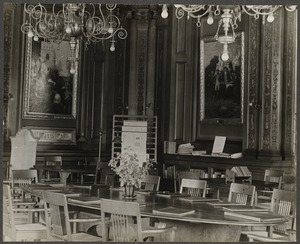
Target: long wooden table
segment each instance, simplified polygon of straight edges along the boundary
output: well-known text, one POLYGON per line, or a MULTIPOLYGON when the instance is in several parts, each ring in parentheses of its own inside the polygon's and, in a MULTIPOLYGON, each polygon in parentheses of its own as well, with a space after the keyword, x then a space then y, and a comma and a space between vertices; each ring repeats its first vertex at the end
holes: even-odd
MULTIPOLYGON (((61 188, 61 192, 66 193, 81 193, 82 199, 89 197, 112 199, 122 201, 135 201, 139 203, 141 207, 141 215, 145 217, 150 217, 158 220, 172 226, 177 226, 175 241, 180 242, 235 242, 239 241, 242 226, 262 226, 271 227, 275 225, 281 224, 287 221, 287 219, 283 217, 281 219, 266 221, 268 222, 260 222, 252 220, 226 216, 225 217, 223 209, 219 207, 217 208, 207 203, 191 203, 183 201, 178 198, 174 198, 168 199, 163 197, 159 197, 154 194, 149 194, 136 192, 136 199, 125 199, 123 196, 123 189, 111 189, 107 187, 100 186, 100 187, 95 186, 90 189, 75 189, 71 186, 68 187, 61 188), (152 211, 170 206, 181 208, 195 210, 195 213, 184 216, 177 217, 160 214, 154 214, 152 211)), ((83 203, 71 201, 74 196, 70 195, 69 198, 69 204, 79 210, 99 214, 101 210, 100 200, 98 204, 88 204, 83 201, 81 202, 83 203)), ((38 194, 41 198, 41 191, 34 191, 34 187, 27 186, 25 190, 34 194, 38 194)), ((44 190, 49 190, 46 186, 44 190)))

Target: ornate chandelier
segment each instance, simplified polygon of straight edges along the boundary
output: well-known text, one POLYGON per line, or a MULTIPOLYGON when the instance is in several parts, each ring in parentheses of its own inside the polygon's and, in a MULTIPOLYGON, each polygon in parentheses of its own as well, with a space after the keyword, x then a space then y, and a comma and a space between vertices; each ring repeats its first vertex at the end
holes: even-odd
MULTIPOLYGON (((191 5, 175 4, 175 15, 177 19, 181 19, 187 13, 187 19, 192 18, 190 17, 197 19, 196 25, 199 27, 201 26, 201 18, 205 16, 207 19, 207 24, 211 25, 214 21, 214 17, 219 16, 221 17, 218 23, 218 27, 214 38, 224 45, 223 51, 221 57, 223 61, 229 60, 228 49, 228 44, 234 42, 236 37, 235 30, 238 26, 237 24, 237 20, 241 21, 241 16, 243 12, 257 19, 261 16, 267 16, 267 22, 274 22, 274 12, 283 5, 191 5), (223 29, 223 33, 221 36, 220 32, 221 26, 223 29)), ((168 17, 168 9, 166 3, 162 7, 162 11, 161 15, 163 19, 168 17)), ((294 5, 288 5, 284 7, 288 11, 294 11, 297 7, 294 5)))
POLYGON ((111 43, 110 48, 111 52, 115 50, 116 37, 124 40, 127 36, 127 31, 122 26, 118 17, 114 13, 116 10, 116 4, 105 4, 105 15, 103 9, 104 4, 67 3, 62 5, 52 4, 52 12, 48 5, 43 5, 39 3, 35 5, 31 4, 24 4, 24 10, 26 22, 22 24, 21 29, 29 38, 33 38, 34 41, 38 41, 41 38, 47 41, 59 43, 64 40, 68 40, 73 54, 69 59, 74 66, 75 59, 75 51, 77 43, 76 39, 81 38, 85 44, 85 49, 91 43, 95 43, 106 40, 110 40, 111 43))

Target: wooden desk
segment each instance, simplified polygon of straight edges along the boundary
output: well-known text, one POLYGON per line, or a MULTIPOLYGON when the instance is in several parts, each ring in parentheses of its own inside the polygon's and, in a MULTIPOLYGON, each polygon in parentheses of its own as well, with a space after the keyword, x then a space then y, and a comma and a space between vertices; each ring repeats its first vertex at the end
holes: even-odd
POLYGON ((45 171, 56 172, 58 172, 60 176, 60 183, 64 184, 65 186, 67 183, 67 179, 71 173, 77 173, 82 174, 91 173, 95 173, 95 167, 88 167, 90 168, 80 167, 65 168, 54 166, 42 166, 36 165, 36 169, 38 170, 39 178, 41 180, 45 171))
MULTIPOLYGON (((225 217, 222 208, 216 208, 206 203, 188 203, 177 198, 171 199, 163 198, 153 195, 148 195, 144 193, 136 193, 136 199, 132 200, 123 198, 123 191, 101 187, 93 187, 89 191, 81 189, 64 188, 66 192, 82 192, 82 197, 92 196, 102 198, 124 201, 137 201, 141 206, 141 215, 145 217, 151 217, 167 224, 168 225, 177 226, 177 231, 175 237, 175 242, 205 242, 226 242, 239 241, 242 226, 271 226, 284 223, 288 220, 283 217, 282 219, 274 221, 262 222, 226 216, 225 217), (158 214, 153 214, 153 210, 167 207, 170 206, 195 210, 194 214, 178 217, 169 216, 158 214)), ((100 204, 85 204, 75 203, 70 201, 69 204, 72 206, 87 212, 93 212, 98 214, 101 210, 100 204)), ((31 189, 29 185, 27 189, 31 189)))

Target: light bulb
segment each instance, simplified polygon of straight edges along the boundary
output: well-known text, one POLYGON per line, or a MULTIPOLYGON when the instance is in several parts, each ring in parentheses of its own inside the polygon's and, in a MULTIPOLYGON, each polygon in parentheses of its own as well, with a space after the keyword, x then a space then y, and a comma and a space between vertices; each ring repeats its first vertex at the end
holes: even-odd
POLYGON ((267 21, 270 23, 272 23, 274 20, 274 16, 275 15, 271 14, 267 17, 267 21))
POLYGON ((112 42, 110 47, 110 51, 113 51, 111 52, 115 51, 115 46, 114 42, 112 42))
POLYGON ((68 25, 66 29, 66 33, 70 34, 72 30, 71 29, 69 25, 68 25))
POLYGON ((29 38, 32 38, 34 35, 32 31, 33 30, 29 30, 27 34, 29 38))
POLYGON ((229 57, 228 53, 223 53, 221 57, 223 61, 227 61, 229 58, 229 57))
POLYGON ((113 32, 113 28, 111 24, 110 24, 108 29, 108 33, 112 34, 113 32))
POLYGON ((164 4, 162 10, 161 17, 165 19, 168 17, 168 12, 167 5, 164 4))
POLYGON ((75 68, 71 68, 70 71, 71 74, 75 74, 76 71, 75 68))
POLYGON ((212 25, 214 21, 211 15, 210 14, 207 20, 207 24, 211 25, 211 23, 212 25))
POLYGON ((34 36, 33 40, 34 38, 34 41, 38 41, 39 40, 38 36, 34 36))

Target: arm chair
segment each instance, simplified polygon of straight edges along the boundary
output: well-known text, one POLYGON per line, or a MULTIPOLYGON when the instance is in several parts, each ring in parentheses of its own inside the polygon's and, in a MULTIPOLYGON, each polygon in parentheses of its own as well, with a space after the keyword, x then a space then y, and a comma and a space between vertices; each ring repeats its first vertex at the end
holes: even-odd
POLYGON ((202 180, 186 179, 182 179, 181 185, 180 188, 180 193, 187 192, 185 193, 192 195, 190 196, 200 197, 200 196, 205 198, 206 194, 206 190, 207 182, 206 180, 202 180))
POLYGON ((254 205, 255 195, 255 191, 256 187, 252 185, 235 183, 231 183, 228 199, 228 202, 231 202, 243 204, 245 205, 248 204, 252 206, 254 205), (250 202, 249 200, 250 197, 250 202))
POLYGON ((191 179, 198 180, 200 179, 200 174, 199 172, 185 171, 177 171, 177 177, 179 185, 180 187, 183 178, 187 179, 191 179))
MULTIPOLYGON (((256 194, 256 206, 270 209, 271 207, 271 203, 272 195, 273 191, 269 189, 265 189, 261 190, 258 190, 256 194)), ((265 169, 264 181, 267 182, 273 182, 278 183, 278 187, 275 188, 280 189, 281 189, 282 185, 282 183, 283 171, 277 170, 267 169, 266 171, 265 169)))
MULTIPOLYGON (((161 228, 149 226, 146 227, 142 226, 142 223, 139 203, 135 202, 130 202, 118 201, 114 200, 102 199, 101 202, 101 210, 102 222, 108 216, 110 217, 110 221, 111 227, 110 232, 112 241, 117 242, 127 242, 132 241, 141 242, 149 238, 159 238, 163 234, 169 233, 169 241, 174 241, 176 227, 169 227, 161 228)), ((106 227, 105 223, 102 223, 102 232, 103 240, 106 241, 109 239, 107 234, 106 227)))
POLYGON ((78 223, 82 223, 93 222, 101 224, 101 218, 85 219, 78 219, 76 218, 72 219, 68 216, 70 215, 68 207, 67 199, 67 195, 59 193, 50 192, 45 190, 43 193, 44 207, 50 209, 50 215, 46 214, 47 236, 48 240, 56 241, 61 240, 66 241, 97 242, 103 240, 99 237, 83 232, 76 233, 76 228, 78 223), (73 225, 73 233, 71 227, 71 222, 73 225))
POLYGON ((44 212, 44 209, 28 208, 23 208, 19 207, 17 208, 12 202, 11 190, 9 185, 4 184, 3 187, 3 230, 4 240, 17 241, 29 241, 46 240, 47 236, 46 232, 46 228, 43 224, 39 223, 28 223, 28 221, 21 217, 22 214, 32 212, 30 213, 37 212, 44 212))
POLYGON ((22 195, 24 198, 24 194, 20 187, 36 182, 38 182, 38 177, 37 170, 35 169, 27 169, 25 170, 12 170, 11 173, 11 181, 13 192, 13 196, 15 197, 19 197, 22 195))
POLYGON ((265 238, 278 239, 278 241, 287 240, 293 239, 293 231, 296 227, 295 214, 294 212, 295 208, 295 203, 296 193, 293 191, 274 189, 273 192, 271 202, 271 212, 287 217, 289 221, 283 224, 268 228, 267 230, 259 230, 245 231, 241 234, 246 234, 249 239, 258 240, 257 238, 265 238))
MULTIPOLYGON (((62 167, 62 156, 49 156, 44 158, 44 165, 47 166, 58 167, 62 167)), ((46 171, 46 179, 43 179, 43 181, 50 182, 52 181, 56 182, 58 181, 59 183, 60 179, 59 174, 56 172, 51 172, 47 170, 46 171)))
POLYGON ((143 190, 157 191, 159 190, 160 180, 160 176, 154 175, 146 175, 141 181, 140 186, 139 188, 143 190))

